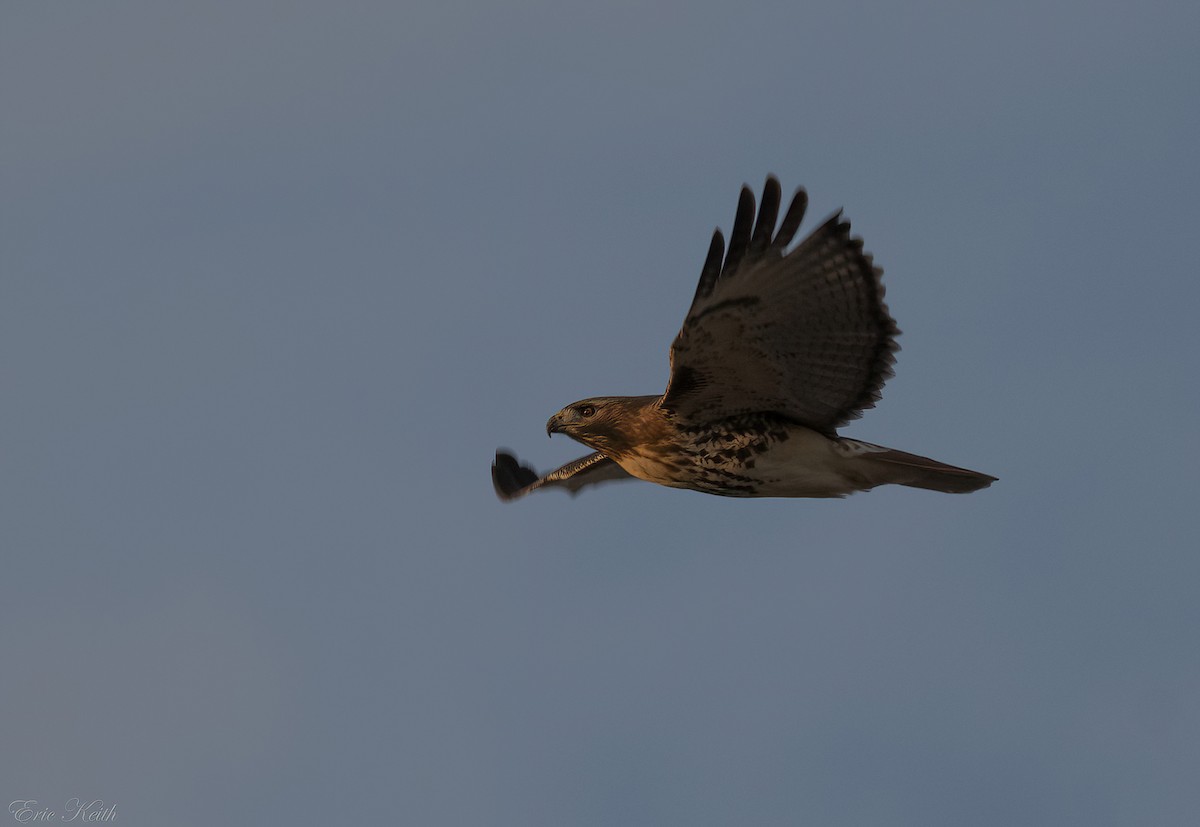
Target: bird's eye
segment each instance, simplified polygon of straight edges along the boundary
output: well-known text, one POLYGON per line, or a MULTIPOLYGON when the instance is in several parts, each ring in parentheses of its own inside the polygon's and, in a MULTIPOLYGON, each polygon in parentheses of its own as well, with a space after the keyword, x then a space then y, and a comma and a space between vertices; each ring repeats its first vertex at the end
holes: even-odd
POLYGON ((595 407, 591 405, 584 405, 579 408, 579 414, 583 417, 590 417, 594 415, 596 411, 595 407))

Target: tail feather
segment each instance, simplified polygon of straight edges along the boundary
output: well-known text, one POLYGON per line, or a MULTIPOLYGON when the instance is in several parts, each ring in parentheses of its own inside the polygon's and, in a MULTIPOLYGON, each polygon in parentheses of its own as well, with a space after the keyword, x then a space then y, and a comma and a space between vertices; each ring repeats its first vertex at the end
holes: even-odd
POLYGON ((968 493, 988 487, 999 478, 993 476, 950 465, 925 457, 901 451, 872 446, 875 450, 861 457, 872 467, 872 481, 875 485, 889 483, 948 493, 968 493))

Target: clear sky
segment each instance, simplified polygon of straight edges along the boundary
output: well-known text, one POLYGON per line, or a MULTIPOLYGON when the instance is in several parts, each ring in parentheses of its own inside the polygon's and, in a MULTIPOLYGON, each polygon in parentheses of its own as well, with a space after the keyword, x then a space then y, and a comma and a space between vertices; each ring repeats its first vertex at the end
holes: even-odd
POLYGON ((1200 808, 1200 554, 1197 228, 1200 224, 1200 15, 1194 3, 252 3, 5 3, 0 14, 0 697, 0 795, 61 811, 73 796, 115 803, 120 824, 577 825, 1194 825, 1200 808), (1000 476, 993 489, 961 497, 892 487, 838 501, 736 501, 636 484, 497 503, 487 468, 500 445, 545 469, 585 451, 542 430, 549 414, 581 396, 657 393, 714 226, 730 227, 739 186, 773 174, 811 193, 810 227, 841 206, 882 268, 903 351, 882 403, 845 433, 1000 476))

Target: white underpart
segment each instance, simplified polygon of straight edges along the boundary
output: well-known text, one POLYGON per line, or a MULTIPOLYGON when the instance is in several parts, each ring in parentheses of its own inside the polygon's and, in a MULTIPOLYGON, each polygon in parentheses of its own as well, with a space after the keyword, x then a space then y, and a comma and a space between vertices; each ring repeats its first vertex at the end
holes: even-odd
POLYGON ((788 439, 774 444, 765 452, 757 456, 754 466, 744 473, 758 482, 758 496, 777 497, 839 497, 873 487, 865 474, 859 459, 861 455, 888 450, 866 443, 833 440, 815 431, 799 426, 788 428, 788 439))

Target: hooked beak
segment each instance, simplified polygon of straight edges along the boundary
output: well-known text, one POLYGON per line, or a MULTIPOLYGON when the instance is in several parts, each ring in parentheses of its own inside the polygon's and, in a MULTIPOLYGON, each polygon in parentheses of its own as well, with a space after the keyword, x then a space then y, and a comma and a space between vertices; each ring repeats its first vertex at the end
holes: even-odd
POLYGON ((547 436, 550 437, 553 433, 560 432, 562 423, 561 416, 561 412, 551 417, 548 421, 546 427, 547 436))

